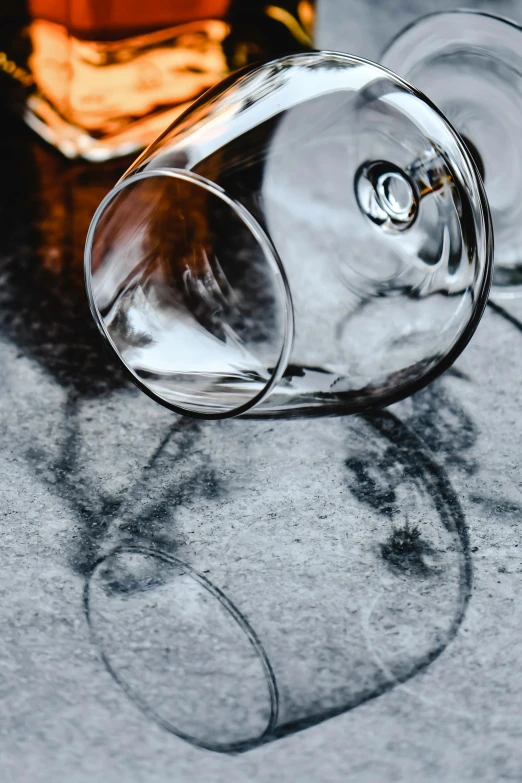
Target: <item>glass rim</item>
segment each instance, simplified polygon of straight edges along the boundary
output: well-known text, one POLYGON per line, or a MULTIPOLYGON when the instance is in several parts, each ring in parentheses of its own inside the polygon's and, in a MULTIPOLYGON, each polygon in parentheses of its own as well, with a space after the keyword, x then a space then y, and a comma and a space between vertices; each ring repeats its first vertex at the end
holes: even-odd
POLYGON ((401 38, 411 30, 419 26, 423 23, 431 19, 438 19, 444 17, 454 18, 470 16, 487 18, 492 24, 500 23, 500 25, 510 27, 522 32, 522 25, 516 21, 508 17, 482 9, 465 8, 457 8, 444 10, 437 10, 425 13, 411 21, 402 28, 387 43, 385 47, 382 51, 379 59, 382 60, 401 38))
POLYGON ((294 308, 289 283, 282 260, 263 228, 252 214, 240 203, 228 195, 224 189, 202 176, 189 170, 173 168, 145 169, 123 178, 106 194, 94 213, 87 234, 84 252, 84 276, 89 306, 97 327, 114 352, 120 364, 138 387, 152 399, 173 412, 196 418, 214 420, 235 417, 252 410, 265 400, 282 378, 289 361, 294 339, 294 308), (115 344, 106 326, 97 305, 92 286, 92 250, 94 237, 100 218, 112 201, 123 189, 140 181, 154 177, 166 177, 185 181, 200 187, 223 201, 243 223, 260 246, 278 286, 278 292, 281 298, 284 315, 281 351, 270 378, 262 389, 245 403, 223 411, 201 411, 170 402, 162 397, 146 384, 126 362, 115 344))

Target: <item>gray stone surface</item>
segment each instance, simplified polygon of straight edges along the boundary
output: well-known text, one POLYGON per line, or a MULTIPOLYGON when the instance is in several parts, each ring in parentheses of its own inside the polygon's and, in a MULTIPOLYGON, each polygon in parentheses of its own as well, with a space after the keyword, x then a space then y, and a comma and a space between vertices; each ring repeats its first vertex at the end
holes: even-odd
MULTIPOLYGON (((522 380, 522 303, 512 299, 487 310, 476 336, 452 371, 417 396, 374 416, 303 421, 197 423, 170 415, 131 387, 115 382, 89 392, 50 369, 44 340, 39 351, 22 347, 7 327, 0 336, 0 386, 1 614, 3 631, 0 643, 0 780, 15 783, 117 783, 250 783, 306 781, 312 783, 414 783, 522 780, 522 565, 520 451, 520 392, 522 380), (252 740, 254 746, 237 755, 205 751, 197 744, 227 746, 252 740), (268 725, 267 743, 255 743, 268 725)), ((323 4, 319 44, 372 56, 401 25, 431 5, 419 2, 381 3, 332 1, 323 4)), ((515 3, 489 3, 498 9, 516 10, 515 3)))

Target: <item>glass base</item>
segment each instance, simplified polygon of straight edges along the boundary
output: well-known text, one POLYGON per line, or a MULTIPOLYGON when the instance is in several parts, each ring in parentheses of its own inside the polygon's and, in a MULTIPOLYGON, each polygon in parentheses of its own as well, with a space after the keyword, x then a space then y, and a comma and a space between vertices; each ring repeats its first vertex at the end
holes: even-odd
POLYGON ((495 241, 495 257, 492 292, 496 296, 521 295, 522 269, 522 147, 520 143, 520 128, 522 124, 522 28, 507 20, 484 13, 464 10, 431 14, 417 21, 398 35, 382 56, 382 64, 399 74, 425 93, 440 109, 462 136, 482 175, 491 211, 495 241))

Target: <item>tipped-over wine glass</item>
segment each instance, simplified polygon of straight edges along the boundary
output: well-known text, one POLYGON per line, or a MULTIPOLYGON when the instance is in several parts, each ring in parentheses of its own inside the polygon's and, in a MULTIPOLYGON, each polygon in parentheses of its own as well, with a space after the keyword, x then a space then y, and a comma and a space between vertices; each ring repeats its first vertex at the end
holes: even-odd
POLYGON ((464 139, 481 172, 490 206, 495 237, 495 250, 492 293, 495 297, 519 295, 522 291, 522 143, 520 135, 522 124, 522 28, 512 22, 486 13, 462 10, 435 13, 421 18, 399 33, 382 56, 382 63, 428 94, 464 139))
POLYGON ((94 216, 86 242, 86 280, 92 311, 101 331, 139 387, 165 407, 197 417, 276 416, 353 413, 390 404, 420 389, 450 365, 468 342, 482 314, 489 291, 492 245, 489 211, 478 169, 464 142, 440 112, 421 93, 385 68, 347 54, 315 52, 292 55, 235 74, 204 95, 146 150, 103 201, 94 216))

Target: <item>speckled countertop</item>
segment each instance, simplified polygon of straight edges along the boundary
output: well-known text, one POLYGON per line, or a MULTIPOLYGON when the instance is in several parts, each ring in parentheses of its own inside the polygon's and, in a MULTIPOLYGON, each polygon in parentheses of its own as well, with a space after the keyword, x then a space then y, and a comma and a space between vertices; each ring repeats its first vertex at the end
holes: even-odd
MULTIPOLYGON (((475 338, 450 373, 413 398, 372 416, 303 421, 199 423, 170 415, 127 384, 103 346, 89 315, 81 278, 85 228, 96 205, 126 167, 125 160, 96 167, 65 162, 15 120, 1 123, 0 254, 0 597, 0 780, 12 783, 172 783, 295 783, 413 783, 522 780, 522 588, 521 477, 522 299, 488 307, 475 338), (228 751, 238 742, 239 754, 209 752, 205 746, 228 751)), ((327 0, 321 7, 319 45, 373 57, 402 25, 435 5, 426 1, 327 0)), ((517 2, 490 3, 483 6, 522 19, 517 2)))

